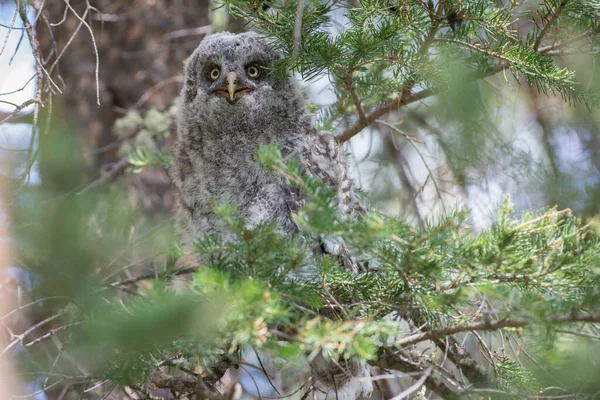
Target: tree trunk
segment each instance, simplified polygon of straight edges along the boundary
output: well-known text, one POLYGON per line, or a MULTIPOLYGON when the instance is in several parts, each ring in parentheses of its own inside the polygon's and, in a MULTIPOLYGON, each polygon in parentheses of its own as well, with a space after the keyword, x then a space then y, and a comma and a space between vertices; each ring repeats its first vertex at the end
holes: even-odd
MULTIPOLYGON (((47 70, 62 94, 47 80, 46 84, 54 88, 53 109, 60 108, 65 118, 86 150, 86 160, 96 176, 100 167, 110 172, 122 173, 118 159, 119 139, 113 131, 114 122, 132 108, 143 109, 154 107, 163 111, 170 106, 180 89, 183 64, 205 34, 212 30, 209 20, 210 0, 72 0, 36 2, 32 3, 41 15, 37 23, 37 29, 42 56, 47 70)), ((131 187, 135 187, 147 208, 167 212, 170 206, 169 181, 164 171, 147 171, 132 178, 131 187)), ((174 133, 161 145, 170 146, 174 133)))

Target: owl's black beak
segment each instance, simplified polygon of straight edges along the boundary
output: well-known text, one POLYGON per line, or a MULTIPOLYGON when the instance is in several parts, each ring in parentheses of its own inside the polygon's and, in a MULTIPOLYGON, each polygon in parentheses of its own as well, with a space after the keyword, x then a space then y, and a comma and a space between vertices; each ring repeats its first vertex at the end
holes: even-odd
POLYGON ((219 88, 216 92, 222 95, 229 99, 230 102, 233 102, 235 98, 252 91, 252 88, 248 87, 242 87, 238 86, 237 76, 236 72, 228 72, 226 80, 226 87, 219 88))

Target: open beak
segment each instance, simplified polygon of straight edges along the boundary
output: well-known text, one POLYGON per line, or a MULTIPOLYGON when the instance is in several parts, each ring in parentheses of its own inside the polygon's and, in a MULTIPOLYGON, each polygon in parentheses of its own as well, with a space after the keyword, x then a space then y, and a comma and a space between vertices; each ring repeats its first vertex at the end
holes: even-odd
POLYGON ((239 87, 238 85, 236 72, 228 72, 226 80, 226 88, 221 88, 217 90, 217 94, 218 93, 228 98, 230 102, 233 102, 237 94, 238 97, 243 94, 252 91, 252 88, 248 87, 239 87))

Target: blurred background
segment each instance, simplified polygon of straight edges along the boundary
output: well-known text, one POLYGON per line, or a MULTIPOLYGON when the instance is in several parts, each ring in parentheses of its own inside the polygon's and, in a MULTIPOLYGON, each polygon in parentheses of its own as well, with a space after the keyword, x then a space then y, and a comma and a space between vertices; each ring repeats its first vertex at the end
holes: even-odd
MULTIPOLYGON (((0 209, 3 226, 11 226, 11 235, 4 233, 1 240, 18 248, 17 255, 0 276, 0 290, 16 305, 29 312, 3 317, 12 357, 26 359, 33 364, 53 362, 62 345, 57 338, 32 356, 22 340, 15 342, 13 332, 22 332, 54 315, 46 312, 59 304, 64 290, 87 301, 102 302, 103 293, 91 300, 84 296, 90 274, 99 272, 108 284, 118 277, 130 278, 153 269, 153 259, 163 256, 176 239, 171 227, 172 190, 163 160, 176 139, 174 118, 184 62, 206 34, 226 30, 237 32, 246 29, 245 21, 232 18, 218 0, 142 0, 36 1, 21 14, 14 1, 0 0, 0 163, 4 206, 0 209), (43 108, 39 101, 34 57, 24 20, 34 23, 40 52, 47 66, 43 108), (51 275, 58 261, 70 266, 56 279, 62 290, 58 294, 52 284, 38 285, 31 266, 51 275), (67 239, 75 241, 93 237, 89 232, 104 233, 73 250, 67 239), (32 242, 43 250, 27 251, 32 242), (31 306, 31 299, 47 299, 31 306), (69 138, 56 146, 56 138, 69 138)), ((448 92, 413 104, 382 118, 396 128, 378 122, 344 143, 355 181, 367 194, 365 198, 369 205, 387 214, 401 216, 417 227, 425 227, 428 221, 457 208, 468 209, 474 228, 487 228, 508 193, 519 211, 550 206, 570 208, 584 220, 593 220, 600 209, 600 113, 517 81, 511 74, 499 73, 475 83, 464 83, 457 65, 456 82, 448 92)), ((336 135, 352 122, 342 119, 330 124, 326 116, 337 98, 327 74, 307 81, 297 74, 316 122, 336 135)), ((588 90, 598 89, 597 55, 574 52, 556 59, 557 64, 571 68, 588 90)), ((46 375, 20 384, 20 393, 34 399, 69 398, 71 387, 58 384, 52 389, 46 375)), ((241 372, 241 382, 251 396, 259 386, 263 396, 274 395, 264 375, 241 372)), ((523 5, 521 21, 513 27, 522 37, 532 29, 527 14, 536 12, 530 5, 523 5)), ((344 29, 345 19, 342 9, 331 10, 332 24, 326 28, 334 35, 344 29)), ((40 330, 47 333, 60 328, 48 320, 40 330)))

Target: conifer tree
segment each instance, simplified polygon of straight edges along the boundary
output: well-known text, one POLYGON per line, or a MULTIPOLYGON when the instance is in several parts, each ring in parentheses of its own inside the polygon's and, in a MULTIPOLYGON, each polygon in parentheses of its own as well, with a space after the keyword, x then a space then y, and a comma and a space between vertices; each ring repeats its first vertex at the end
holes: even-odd
MULTIPOLYGON (((214 210, 234 234, 226 240, 214 235, 199 236, 190 249, 182 249, 165 221, 155 221, 128 202, 118 184, 100 187, 75 167, 77 150, 64 129, 56 126, 40 139, 40 169, 45 170, 45 180, 14 205, 14 243, 20 265, 32 273, 28 309, 52 311, 30 331, 12 335, 0 357, 21 346, 29 351, 19 359, 24 379, 49 393, 77 398, 128 398, 239 399, 239 385, 227 385, 226 371, 249 371, 257 391, 263 390, 304 400, 314 392, 305 363, 320 353, 330 358, 355 357, 371 364, 377 398, 593 399, 599 396, 600 314, 600 227, 595 219, 584 221, 570 210, 553 207, 519 213, 507 196, 490 227, 476 230, 468 210, 449 208, 417 225, 381 212, 374 205, 357 220, 342 219, 335 210, 335 195, 323 183, 303 173, 295 160, 284 163, 276 146, 262 146, 255 156, 263 165, 306 193, 309 199, 294 217, 302 236, 322 235, 340 240, 365 268, 359 273, 348 272, 332 257, 312 254, 305 241, 278 236, 273 222, 248 230, 233 204, 214 204, 214 210), (144 264, 150 272, 127 276, 129 260, 144 264), (385 382, 402 378, 402 388, 389 395, 385 382), (313 270, 310 280, 293 278, 300 268, 313 270)), ((413 105, 424 102, 444 105, 453 93, 468 94, 478 90, 483 79, 499 74, 508 84, 529 86, 545 95, 594 112, 598 95, 557 57, 577 53, 596 58, 600 24, 600 3, 586 0, 549 0, 519 3, 483 0, 227 1, 221 6, 262 34, 284 55, 277 72, 293 71, 306 80, 328 76, 337 98, 332 105, 315 111, 315 119, 343 144, 364 130, 384 127, 396 139, 406 135, 401 124, 413 105)), ((131 173, 168 164, 172 153, 136 146, 125 159, 131 173)), ((477 111, 463 108, 457 104, 454 132, 463 132, 472 145, 463 151, 476 153, 483 145, 469 135, 477 130, 464 115, 477 111)), ((116 129, 147 123, 129 113, 116 129)), ((457 165, 456 151, 447 151, 448 163, 457 165)), ((447 148, 465 143, 440 140, 447 148)))

